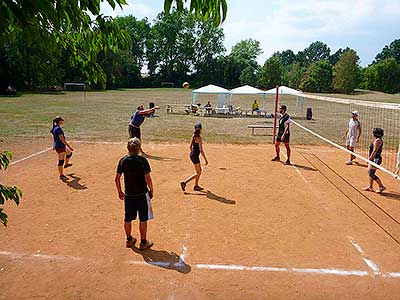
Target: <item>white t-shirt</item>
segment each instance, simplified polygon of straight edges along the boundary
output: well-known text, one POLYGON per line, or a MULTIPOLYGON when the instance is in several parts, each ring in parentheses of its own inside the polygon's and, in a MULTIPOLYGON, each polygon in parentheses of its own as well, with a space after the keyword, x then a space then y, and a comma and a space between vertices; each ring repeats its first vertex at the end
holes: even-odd
POLYGON ((361 123, 357 120, 350 119, 349 123, 348 130, 347 138, 350 139, 356 139, 358 135, 358 128, 362 127, 361 126, 361 123))

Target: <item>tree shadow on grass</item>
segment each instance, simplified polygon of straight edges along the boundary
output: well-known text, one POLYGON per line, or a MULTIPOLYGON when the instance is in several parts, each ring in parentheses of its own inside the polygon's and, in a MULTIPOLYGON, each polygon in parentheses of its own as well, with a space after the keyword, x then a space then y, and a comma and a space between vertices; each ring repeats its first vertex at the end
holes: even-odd
POLYGON ((228 199, 224 197, 217 195, 212 192, 208 190, 207 191, 189 192, 184 192, 185 195, 205 196, 209 199, 212 200, 213 200, 226 204, 232 205, 236 204, 236 201, 234 200, 228 199))
POLYGON ((179 255, 174 252, 169 252, 165 250, 161 250, 149 249, 141 251, 136 247, 132 247, 132 251, 136 253, 141 255, 146 263, 152 265, 162 268, 176 271, 180 273, 187 274, 191 272, 191 266, 184 261, 179 255))
POLYGON ((63 180, 64 183, 66 183, 66 185, 74 189, 79 190, 83 190, 87 189, 86 185, 84 185, 78 182, 81 180, 81 177, 76 176, 75 173, 71 173, 66 175, 73 179, 71 180, 68 178, 67 180, 63 180))

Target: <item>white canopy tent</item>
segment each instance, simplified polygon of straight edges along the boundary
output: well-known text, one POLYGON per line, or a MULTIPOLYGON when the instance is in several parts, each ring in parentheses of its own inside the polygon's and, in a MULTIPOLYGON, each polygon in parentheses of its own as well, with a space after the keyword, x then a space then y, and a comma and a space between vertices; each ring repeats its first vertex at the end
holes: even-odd
POLYGON ((266 103, 266 96, 264 91, 253 87, 248 85, 243 85, 245 86, 238 87, 234 89, 230 90, 230 95, 229 99, 231 104, 232 102, 232 96, 235 95, 258 95, 262 96, 263 100, 263 104, 262 109, 265 110, 266 103))
POLYGON ((213 94, 218 95, 218 107, 223 107, 223 106, 227 100, 230 92, 228 90, 221 87, 210 84, 211 85, 208 85, 192 91, 192 104, 195 105, 199 94, 213 94))

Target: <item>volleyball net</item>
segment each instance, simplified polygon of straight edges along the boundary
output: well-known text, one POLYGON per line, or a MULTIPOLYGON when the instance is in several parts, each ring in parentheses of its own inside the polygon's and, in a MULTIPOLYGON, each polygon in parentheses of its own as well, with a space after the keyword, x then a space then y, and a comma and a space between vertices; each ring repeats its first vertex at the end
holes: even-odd
POLYGON ((359 115, 358 119, 361 124, 361 133, 359 141, 356 145, 354 155, 361 160, 374 166, 394 177, 400 179, 399 175, 400 163, 400 104, 394 103, 385 103, 356 100, 334 98, 314 95, 303 94, 292 97, 287 97, 278 100, 280 104, 286 104, 289 109, 289 113, 292 119, 292 123, 315 138, 350 154, 351 152, 346 149, 346 134, 353 111, 358 111, 359 115), (384 141, 381 166, 369 161, 369 148, 374 139, 372 135, 373 129, 378 127, 384 130, 383 142, 384 141))

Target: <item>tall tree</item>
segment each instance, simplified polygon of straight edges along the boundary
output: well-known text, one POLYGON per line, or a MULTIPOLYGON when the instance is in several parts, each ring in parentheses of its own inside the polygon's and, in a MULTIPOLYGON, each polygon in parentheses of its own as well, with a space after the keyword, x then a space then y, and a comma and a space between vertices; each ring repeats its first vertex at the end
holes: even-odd
POLYGON ((332 81, 333 73, 332 66, 328 60, 321 60, 316 62, 309 67, 300 84, 300 89, 310 92, 327 92, 331 91, 332 87, 332 81))
POLYGON ((276 86, 281 84, 283 78, 283 74, 284 70, 283 65, 279 58, 275 57, 271 57, 266 61, 264 65, 261 69, 260 72, 260 76, 258 82, 259 86, 263 88, 272 88, 276 86))
POLYGON ((358 81, 359 66, 358 65, 359 58, 356 52, 352 50, 343 53, 340 57, 339 61, 335 64, 334 68, 334 72, 333 87, 335 91, 348 94, 354 91, 357 85, 358 81))
POLYGON ((399 65, 400 63, 400 39, 395 39, 397 40, 392 41, 389 46, 385 46, 382 50, 375 58, 375 63, 378 63, 386 59, 390 58, 394 58, 399 65))
POLYGON ((280 60, 284 66, 288 66, 292 64, 296 60, 296 56, 292 50, 289 49, 281 52, 276 52, 271 56, 274 56, 280 59, 280 60))
POLYGON ((312 43, 306 48, 302 52, 300 56, 308 66, 316 62, 321 60, 328 59, 330 54, 330 48, 324 43, 320 41, 317 41, 312 43))
POLYGON ((393 57, 384 60, 378 63, 370 65, 370 66, 363 70, 363 79, 361 87, 367 89, 381 91, 387 93, 396 93, 400 92, 400 80, 399 82, 400 74, 400 66, 393 57))
POLYGON ((356 51, 348 47, 347 47, 344 49, 340 48, 333 54, 329 56, 329 59, 328 59, 331 64, 334 65, 338 62, 342 54, 349 51, 356 51))

